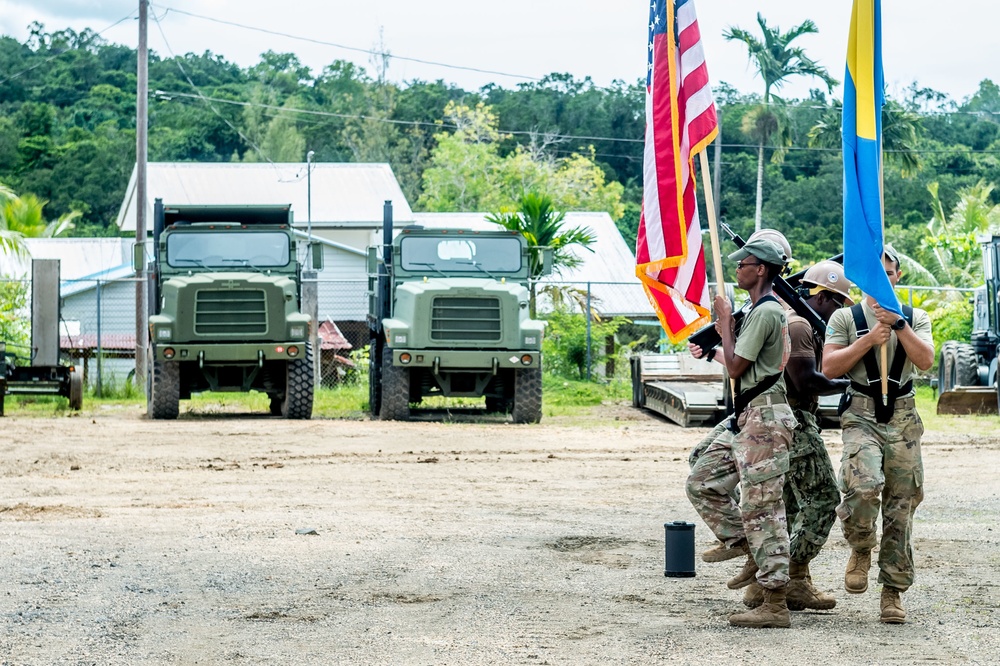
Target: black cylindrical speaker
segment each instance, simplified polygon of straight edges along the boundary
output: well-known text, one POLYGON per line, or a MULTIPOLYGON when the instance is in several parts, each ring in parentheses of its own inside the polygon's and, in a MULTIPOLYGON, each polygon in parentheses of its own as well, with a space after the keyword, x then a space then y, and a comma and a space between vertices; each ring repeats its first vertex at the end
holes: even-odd
POLYGON ((664 575, 668 577, 695 577, 695 553, 694 536, 695 524, 682 521, 675 521, 664 524, 665 534, 665 568, 664 575))

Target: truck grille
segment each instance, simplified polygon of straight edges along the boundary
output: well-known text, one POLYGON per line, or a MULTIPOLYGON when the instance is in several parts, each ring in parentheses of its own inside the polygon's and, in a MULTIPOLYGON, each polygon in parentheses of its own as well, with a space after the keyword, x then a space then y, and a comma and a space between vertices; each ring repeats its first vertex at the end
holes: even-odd
POLYGON ((431 327, 431 339, 437 341, 499 341, 502 337, 500 303, 498 298, 471 298, 439 297, 434 299, 433 304, 431 327))
POLYGON ((266 296, 263 290, 201 290, 196 294, 194 327, 196 335, 213 336, 228 336, 259 335, 267 332, 266 296))

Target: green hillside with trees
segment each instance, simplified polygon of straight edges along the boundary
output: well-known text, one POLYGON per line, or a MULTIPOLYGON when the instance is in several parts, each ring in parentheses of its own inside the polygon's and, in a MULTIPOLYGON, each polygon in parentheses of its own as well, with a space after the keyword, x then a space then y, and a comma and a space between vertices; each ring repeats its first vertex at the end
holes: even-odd
MULTIPOLYGON (((317 73, 302 65, 294 54, 266 51, 255 66, 244 69, 210 52, 167 58, 155 53, 150 57, 149 154, 150 161, 304 161, 307 149, 315 151, 315 161, 390 162, 415 210, 500 210, 514 206, 525 192, 545 192, 557 209, 608 210, 632 243, 640 212, 645 83, 619 81, 606 88, 562 73, 513 87, 491 85, 470 92, 441 81, 390 82, 386 57, 367 70, 337 59, 317 73)), ((26 43, 0 36, 0 181, 10 195, 44 204, 46 220, 74 219, 70 235, 115 235, 114 221, 134 162, 136 54, 132 49, 105 41, 90 30, 49 32, 36 23, 26 43)), ((885 109, 886 144, 885 201, 887 236, 909 259, 906 283, 970 286, 981 282, 975 234, 1000 224, 995 184, 1000 176, 1000 87, 987 79, 960 101, 913 83, 885 109)), ((781 87, 741 92, 721 82, 715 87, 722 128, 721 216, 743 234, 753 230, 760 169, 762 226, 781 229, 792 241, 797 258, 805 264, 841 251, 841 166, 838 101, 829 96, 829 78, 812 73, 817 87, 807 99, 791 100, 776 96, 781 87)), ((753 56, 752 31, 734 31, 728 38, 746 41, 753 56)), ((803 32, 776 33, 791 40, 803 32)), ((758 69, 769 55, 758 54, 758 69)))

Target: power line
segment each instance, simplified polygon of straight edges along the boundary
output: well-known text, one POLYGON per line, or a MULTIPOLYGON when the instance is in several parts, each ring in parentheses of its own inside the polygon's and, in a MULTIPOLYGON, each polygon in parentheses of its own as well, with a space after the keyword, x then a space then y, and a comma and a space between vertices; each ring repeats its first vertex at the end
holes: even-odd
MULTIPOLYGON (((198 91, 197 95, 186 93, 157 90, 153 93, 166 102, 175 97, 199 99, 207 103, 216 103, 267 109, 285 113, 358 120, 369 120, 392 124, 429 127, 437 129, 458 129, 457 125, 444 122, 409 121, 382 117, 357 114, 346 114, 315 110, 283 107, 255 102, 225 99, 207 96, 198 91)), ((521 136, 539 136, 563 140, 597 141, 617 143, 642 144, 645 140, 623 137, 611 137, 588 135, 575 135, 552 133, 534 130, 520 130, 498 129, 499 134, 521 136)), ((904 153, 925 154, 939 154, 957 152, 954 148, 948 149, 914 148, 909 150, 884 150, 890 154, 904 153)), ((803 146, 789 146, 781 149, 792 152, 825 152, 840 153, 842 148, 803 146)), ((977 149, 961 146, 958 151, 986 155, 1000 155, 998 150, 977 149)), ((731 143, 723 143, 722 148, 758 150, 759 144, 731 143)), ((633 156, 603 154, 610 157, 631 157, 633 156)), ((774 146, 765 148, 769 150, 775 150, 774 146)))
POLYGON ((248 137, 226 117, 219 112, 193 81, 182 65, 180 60, 174 53, 164 32, 159 18, 154 13, 153 17, 159 32, 169 53, 177 65, 182 74, 197 94, 193 96, 199 98, 206 103, 213 112, 228 126, 234 131, 262 157, 266 161, 277 170, 277 166, 274 163, 253 140, 248 137))
MULTIPOLYGON (((54 60, 65 53, 74 50, 79 47, 67 47, 57 51, 52 55, 25 69, 8 76, 4 79, 0 79, 0 85, 17 78, 37 68, 54 60)), ((134 18, 135 13, 131 13, 98 32, 94 34, 94 37, 98 37, 104 33, 130 18, 134 18)))
POLYGON ((533 81, 541 81, 539 77, 525 75, 452 64, 409 57, 395 55, 389 52, 346 45, 248 25, 189 12, 161 5, 154 5, 171 12, 216 23, 305 42, 328 46, 375 56, 451 69, 467 71, 533 81))

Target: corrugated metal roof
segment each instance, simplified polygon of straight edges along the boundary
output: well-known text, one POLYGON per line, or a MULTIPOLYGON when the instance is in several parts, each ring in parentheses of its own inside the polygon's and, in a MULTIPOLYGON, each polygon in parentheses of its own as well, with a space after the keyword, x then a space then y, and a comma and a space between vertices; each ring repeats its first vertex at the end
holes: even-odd
POLYGON ((31 257, 23 259, 10 255, 0 254, 0 276, 11 278, 30 278, 31 270, 31 259, 60 259, 60 277, 63 281, 89 278, 132 263, 131 257, 133 240, 126 238, 58 238, 52 239, 30 238, 25 241, 31 257))
MULTIPOLYGON (((577 268, 563 270, 543 280, 553 283, 571 283, 584 289, 587 282, 591 283, 591 293, 597 298, 596 309, 604 315, 613 316, 617 315, 647 317, 654 316, 653 310, 635 273, 635 258, 609 214, 605 212, 567 212, 564 223, 568 228, 579 227, 590 229, 597 239, 590 247, 594 252, 578 247, 571 248, 572 253, 583 261, 577 268)), ((495 230, 498 226, 486 220, 486 213, 414 213, 414 223, 429 228, 439 229, 462 228, 477 230, 495 230)))
MULTIPOLYGON (((309 188, 306 163, 179 163, 149 163, 147 167, 147 227, 152 231, 153 205, 157 197, 166 204, 291 204, 297 227, 306 228, 309 208, 309 188)), ((313 163, 311 171, 311 215, 314 228, 343 225, 376 227, 382 224, 384 200, 392 200, 395 220, 406 224, 412 220, 412 212, 394 175, 388 164, 337 163, 313 163)), ((135 168, 132 173, 116 223, 123 232, 135 232, 135 168)))

